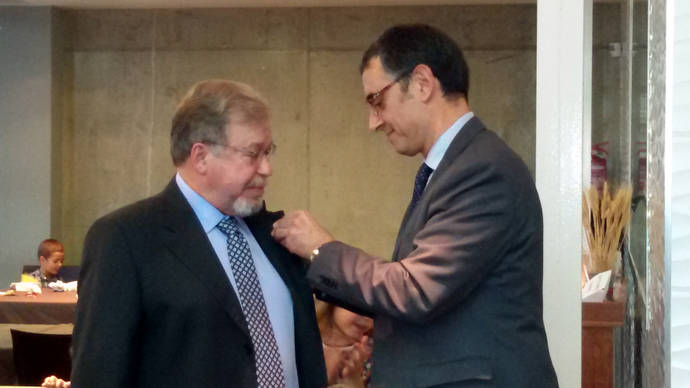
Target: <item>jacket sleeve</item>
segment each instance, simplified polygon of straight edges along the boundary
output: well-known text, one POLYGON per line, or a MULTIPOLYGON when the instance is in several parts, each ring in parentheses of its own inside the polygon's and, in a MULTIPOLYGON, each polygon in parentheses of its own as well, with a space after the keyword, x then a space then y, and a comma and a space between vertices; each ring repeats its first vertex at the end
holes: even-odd
POLYGON ((431 199, 426 212, 424 225, 414 234, 412 251, 405 257, 393 262, 372 256, 356 248, 337 241, 323 245, 308 272, 308 277, 316 292, 347 304, 361 311, 366 311, 373 315, 383 314, 405 321, 423 323, 463 301, 467 296, 497 265, 510 247, 517 195, 510 178, 487 163, 474 163, 436 187, 429 194, 431 199))
POLYGON ((140 290, 133 262, 133 258, 121 226, 113 219, 101 219, 93 225, 86 236, 82 260, 82 269, 79 281, 77 312, 73 338, 72 387, 78 388, 98 387, 102 388, 136 386, 132 376, 136 376, 138 361, 135 349, 137 342, 137 331, 140 315, 140 290))

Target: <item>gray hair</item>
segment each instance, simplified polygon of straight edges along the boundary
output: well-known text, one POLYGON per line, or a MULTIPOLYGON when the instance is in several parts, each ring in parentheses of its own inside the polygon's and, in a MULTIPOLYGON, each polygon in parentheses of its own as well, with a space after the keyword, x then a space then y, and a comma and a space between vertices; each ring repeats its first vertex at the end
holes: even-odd
POLYGON ((174 165, 179 166, 188 159, 193 143, 202 143, 222 145, 226 144, 226 125, 232 121, 236 122, 255 123, 267 120, 269 116, 269 108, 263 97, 251 87, 243 83, 225 80, 206 80, 197 83, 189 90, 178 106, 172 121, 171 136, 171 154, 174 165))

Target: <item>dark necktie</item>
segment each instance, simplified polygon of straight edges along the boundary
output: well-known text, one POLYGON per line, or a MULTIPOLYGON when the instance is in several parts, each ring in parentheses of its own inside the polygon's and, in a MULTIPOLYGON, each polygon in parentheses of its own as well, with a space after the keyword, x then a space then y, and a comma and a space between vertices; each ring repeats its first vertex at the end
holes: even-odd
POLYGON ((423 162, 416 175, 415 180, 412 199, 410 205, 410 210, 414 209, 414 208, 421 197, 430 176, 434 170, 423 162))
POLYGON ((265 302, 249 247, 244 235, 240 231, 236 220, 226 215, 217 226, 227 237, 227 245, 228 255, 242 308, 249 330, 255 353, 257 381, 259 388, 281 388, 286 386, 279 350, 269 318, 265 302))

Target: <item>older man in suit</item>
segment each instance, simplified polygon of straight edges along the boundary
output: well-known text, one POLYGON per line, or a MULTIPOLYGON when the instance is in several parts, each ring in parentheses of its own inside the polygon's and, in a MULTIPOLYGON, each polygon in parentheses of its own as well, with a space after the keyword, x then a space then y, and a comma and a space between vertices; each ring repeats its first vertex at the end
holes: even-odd
POLYGON ((505 143, 474 117, 468 106, 468 70, 460 48, 444 33, 423 24, 391 27, 365 52, 361 65, 363 88, 370 108, 369 125, 372 130, 383 132, 398 153, 409 156, 420 154, 425 158, 415 180, 413 197, 403 219, 391 261, 375 257, 335 239, 306 211, 292 212, 274 224, 273 236, 294 253, 313 259, 308 274, 309 281, 321 296, 375 316, 372 387, 475 387, 550 388, 558 385, 549 354, 542 315, 542 213, 534 183, 524 163, 505 143))
POLYGON ((74 334, 72 386, 76 388, 139 387, 323 387, 326 382, 324 362, 310 288, 304 276, 305 261, 291 254, 270 237, 271 225, 280 216, 265 210, 262 195, 271 170, 269 158, 275 147, 272 141, 268 109, 262 98, 247 85, 228 81, 202 81, 193 87, 178 107, 172 124, 170 152, 178 173, 160 194, 125 207, 96 221, 86 237, 74 334))

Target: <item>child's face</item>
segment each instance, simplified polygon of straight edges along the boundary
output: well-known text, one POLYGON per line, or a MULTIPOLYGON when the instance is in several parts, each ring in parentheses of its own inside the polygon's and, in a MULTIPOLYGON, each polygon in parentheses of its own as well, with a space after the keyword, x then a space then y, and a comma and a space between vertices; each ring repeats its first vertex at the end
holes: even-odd
POLYGON ((39 257, 41 269, 43 274, 52 276, 56 276, 62 265, 64 260, 64 252, 60 251, 55 251, 47 258, 41 256, 39 257))

